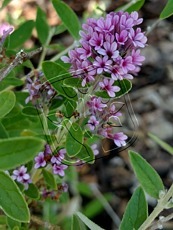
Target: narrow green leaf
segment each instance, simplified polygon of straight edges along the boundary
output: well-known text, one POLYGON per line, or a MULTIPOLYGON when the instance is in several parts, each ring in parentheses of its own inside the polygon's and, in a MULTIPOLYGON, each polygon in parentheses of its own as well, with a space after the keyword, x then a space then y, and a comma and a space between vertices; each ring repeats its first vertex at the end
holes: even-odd
POLYGON ((82 148, 83 146, 83 133, 80 126, 76 123, 73 123, 69 129, 68 132, 66 139, 66 147, 67 153, 69 157, 73 157, 77 155, 78 155, 78 154, 82 148))
POLYGON ((13 180, 12 180, 10 176, 5 173, 1 171, 0 174, 0 205, 5 214, 9 217, 17 221, 24 222, 29 222, 30 218, 29 210, 25 201, 19 189, 13 180))
POLYGON ((169 17, 173 14, 173 0, 168 0, 166 5, 160 15, 160 19, 165 19, 169 17))
POLYGON ((131 13, 131 12, 140 10, 143 5, 145 2, 145 0, 133 0, 135 1, 130 1, 130 2, 124 5, 117 8, 116 8, 115 12, 122 11, 120 10, 125 11, 131 13))
POLYGON ((148 134, 151 139, 152 139, 158 144, 165 150, 172 155, 173 155, 173 147, 168 144, 160 139, 156 136, 153 134, 150 133, 148 134))
POLYGON ((158 174, 152 166, 143 158, 137 153, 133 152, 134 151, 129 151, 130 161, 137 178, 145 191, 151 196, 157 199, 159 198, 159 194, 161 190, 164 190, 164 186, 162 181, 159 175, 158 174))
POLYGON ((23 24, 10 35, 10 43, 8 48, 10 49, 14 49, 18 47, 23 45, 24 42, 30 38, 31 34, 35 24, 33 20, 30 20, 23 23, 23 24))
POLYGON ((130 13, 134 11, 139 11, 144 4, 145 2, 145 0, 140 0, 138 1, 129 7, 124 11, 126 11, 130 13))
POLYGON ((77 215, 74 214, 72 218, 71 229, 72 230, 87 230, 86 226, 85 225, 80 219, 77 215))
POLYGON ((32 183, 30 184, 29 185, 28 189, 24 191, 25 195, 27 195, 29 197, 33 199, 37 199, 35 200, 39 199, 40 195, 38 188, 32 183))
POLYGON ((56 11, 64 24, 72 36, 76 39, 80 38, 79 37, 80 24, 78 19, 76 15, 72 9, 66 4, 62 1, 58 0, 52 0, 53 5, 56 11))
POLYGON ((8 138, 8 134, 5 128, 0 121, 0 139, 8 138))
POLYGON ((138 230, 139 228, 146 219, 148 215, 148 210, 144 192, 142 188, 140 187, 138 187, 133 194, 127 206, 120 226, 120 230, 138 230))
POLYGON ((76 215, 84 222, 82 223, 86 223, 85 224, 89 229, 96 230, 104 230, 104 229, 100 227, 93 222, 80 212, 77 212, 76 215))
POLYGON ((36 28, 38 36, 39 39, 42 44, 45 45, 47 41, 49 34, 49 26, 47 22, 47 18, 45 13, 39 6, 37 9, 36 24, 36 28))
POLYGON ((53 175, 51 175, 53 174, 48 171, 44 169, 41 171, 43 172, 43 176, 45 181, 49 188, 50 187, 52 189, 57 189, 57 187, 55 179, 53 175))
POLYGON ((92 195, 92 191, 89 185, 83 182, 79 182, 77 185, 77 190, 78 188, 79 193, 90 198, 92 195))
POLYGON ((10 112, 14 106, 15 104, 15 94, 11 91, 2 91, 4 92, 0 92, 0 119, 10 112))
POLYGON ((34 156, 42 149, 44 145, 44 141, 40 139, 33 137, 13 137, 15 138, 1 139, 0 142, 0 170, 6 170, 14 168, 22 164, 24 164, 30 161, 31 160, 33 160, 34 156))
MULTIPOLYGON (((87 216, 88 218, 92 218, 99 214, 100 213, 104 210, 103 203, 102 205, 98 199, 94 199, 85 206, 84 206, 83 210, 83 214, 87 216)), ((104 194, 104 197, 108 202, 111 201, 112 197, 112 195, 110 194, 104 194)))

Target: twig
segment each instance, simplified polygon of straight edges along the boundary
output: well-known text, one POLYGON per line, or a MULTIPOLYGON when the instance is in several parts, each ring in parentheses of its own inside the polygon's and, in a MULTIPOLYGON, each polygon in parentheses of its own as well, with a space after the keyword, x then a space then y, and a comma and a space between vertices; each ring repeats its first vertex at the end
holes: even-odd
POLYGON ((15 58, 7 67, 3 68, 0 72, 0 81, 2 81, 2 79, 6 77, 15 67, 21 64, 27 60, 32 58, 35 55, 41 52, 42 50, 41 46, 40 48, 37 49, 28 53, 27 53, 22 50, 21 51, 17 53, 15 58))

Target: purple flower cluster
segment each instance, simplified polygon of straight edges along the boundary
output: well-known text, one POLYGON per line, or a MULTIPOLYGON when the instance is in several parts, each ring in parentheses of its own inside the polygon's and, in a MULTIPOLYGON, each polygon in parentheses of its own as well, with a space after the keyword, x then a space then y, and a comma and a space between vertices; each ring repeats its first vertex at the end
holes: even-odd
POLYGON ((40 152, 35 158, 35 166, 36 170, 37 168, 46 167, 49 163, 52 167, 53 173, 57 175, 59 175, 63 177, 65 175, 64 170, 68 168, 68 166, 64 164, 63 164, 62 160, 64 159, 66 152, 66 150, 64 149, 60 149, 57 154, 54 154, 53 156, 51 149, 49 145, 45 145, 45 147, 44 152, 40 152))
POLYGON ((129 13, 125 12, 112 12, 107 14, 105 18, 102 17, 98 19, 90 18, 87 21, 82 27, 83 29, 80 33, 81 38, 80 41, 80 46, 68 52, 68 57, 63 55, 62 60, 66 63, 70 63, 71 65, 70 70, 73 76, 82 79, 81 87, 92 86, 93 88, 91 95, 87 102, 87 106, 89 111, 87 114, 89 118, 86 126, 94 133, 113 140, 116 146, 120 147, 126 145, 127 136, 121 132, 115 132, 115 127, 110 120, 117 121, 122 114, 117 109, 115 105, 110 100, 106 102, 100 97, 96 96, 96 91, 105 91, 111 99, 116 97, 116 93, 120 91, 120 87, 116 86, 116 80, 131 79, 139 72, 141 65, 145 58, 139 54, 142 48, 146 47, 147 38, 138 26, 138 25, 142 23, 143 19, 138 17, 138 13, 136 12, 129 13))
POLYGON ((90 117, 87 124, 87 125, 90 130, 96 134, 98 134, 106 138, 111 139, 114 141, 115 145, 119 147, 127 145, 126 144, 127 136, 121 132, 115 133, 114 131, 116 127, 117 126, 113 124, 116 123, 122 115, 120 111, 116 109, 115 103, 103 103, 101 98, 99 98, 94 96, 90 98, 90 99, 87 103, 88 109, 89 107, 90 117))
POLYGON ((28 190, 28 186, 30 182, 31 184, 31 179, 29 174, 27 172, 27 168, 25 166, 21 166, 21 167, 13 171, 13 175, 12 176, 13 180, 17 180, 16 181, 23 184, 26 190, 27 188, 28 190))
POLYGON ((53 96, 55 95, 55 91, 49 83, 45 80, 43 75, 42 72, 37 72, 36 71, 35 76, 32 80, 29 76, 27 79, 27 83, 26 88, 27 88, 29 92, 29 96, 26 98, 25 103, 28 103, 30 100, 34 105, 36 101, 39 100, 40 104, 48 103, 53 96))
POLYGON ((88 19, 86 24, 83 24, 83 31, 80 31, 80 37, 81 35, 80 44, 82 46, 68 52, 69 57, 64 56, 62 59, 65 62, 71 64, 71 70, 75 77, 79 77, 83 79, 82 86, 84 86, 88 83, 95 81, 96 75, 105 74, 109 75, 109 80, 104 77, 102 84, 99 84, 101 89, 105 89, 108 93, 110 97, 114 97, 118 89, 113 86, 115 80, 132 79, 134 74, 138 73, 142 64, 144 57, 140 55, 140 49, 145 47, 147 41, 146 37, 139 27, 136 27, 142 23, 142 18, 138 18, 138 12, 133 12, 130 14, 126 12, 112 12, 106 15, 106 19, 102 17, 98 19, 90 18, 88 19))

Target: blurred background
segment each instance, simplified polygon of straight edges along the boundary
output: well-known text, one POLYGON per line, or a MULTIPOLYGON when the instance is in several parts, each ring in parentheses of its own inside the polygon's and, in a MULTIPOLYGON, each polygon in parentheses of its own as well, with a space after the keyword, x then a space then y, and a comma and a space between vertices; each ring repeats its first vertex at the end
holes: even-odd
MULTIPOLYGON (((107 230, 115 230, 123 214, 128 201, 137 185, 138 185, 129 163, 128 150, 131 149, 141 154, 157 171, 163 180, 166 187, 169 187, 173 181, 173 158, 148 137, 148 133, 150 132, 156 135, 164 141, 173 146, 173 17, 159 22, 150 32, 150 27, 154 25, 167 0, 147 0, 139 12, 140 16, 144 18, 142 25, 142 29, 148 33, 148 46, 142 51, 146 59, 138 76, 133 79, 133 86, 132 90, 129 94, 128 102, 131 103, 134 113, 129 115, 128 108, 128 104, 124 107, 125 116, 122 122, 127 131, 128 135, 137 137, 133 144, 123 151, 117 151, 113 143, 107 140, 100 144, 100 156, 106 156, 96 161, 94 165, 86 165, 76 168, 79 174, 80 185, 78 188, 81 195, 81 205, 86 215, 103 228, 107 230), (110 151, 105 154, 103 147, 110 151), (132 120, 136 121, 134 129, 132 120), (90 191, 87 189, 89 184, 90 191)), ((7 21, 16 27, 26 20, 35 19, 36 15, 37 6, 39 6, 46 12, 48 21, 50 25, 55 26, 59 25, 60 21, 49 0, 12 0, 0 13, 0 23, 7 21)), ((104 10, 108 13, 129 2, 126 0, 99 0, 82 0, 66 0, 65 2, 73 9, 78 16, 81 22, 97 13, 101 15, 102 11, 100 9, 104 10)), ((58 44, 49 49, 46 58, 49 59, 62 50, 72 44, 73 40, 67 31, 53 37, 52 44, 58 44)), ((30 40, 25 43, 25 48, 29 49, 40 46, 35 30, 30 40)), ((153 209, 155 202, 148 197, 149 207, 149 212, 153 209)), ((165 225, 165 229, 173 229, 173 221, 165 225)), ((39 216, 39 209, 33 206, 33 213, 39 216)), ((40 229, 35 222, 33 222, 32 229, 40 229)), ((36 57, 32 61, 36 66, 38 58, 36 57)), ((164 211, 163 215, 167 215, 170 211, 164 211)))

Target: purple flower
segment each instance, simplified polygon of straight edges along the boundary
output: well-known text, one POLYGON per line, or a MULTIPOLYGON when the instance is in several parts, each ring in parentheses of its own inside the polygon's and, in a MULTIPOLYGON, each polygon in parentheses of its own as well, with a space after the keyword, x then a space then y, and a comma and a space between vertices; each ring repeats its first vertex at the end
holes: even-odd
POLYGON ((141 32, 141 28, 137 28, 135 31, 132 27, 130 30, 129 37, 132 41, 132 42, 135 47, 139 47, 144 48, 145 46, 146 41, 147 43, 147 39, 145 35, 143 35, 145 34, 141 32))
POLYGON ((93 35, 89 41, 89 44, 94 47, 95 50, 99 50, 100 48, 103 44, 103 34, 95 32, 94 31, 93 35))
POLYGON ((113 139, 115 144, 116 145, 119 147, 127 145, 126 144, 125 140, 128 138, 125 134, 122 133, 124 132, 118 132, 120 133, 116 133, 113 135, 113 139))
POLYGON ((104 42, 103 47, 103 48, 98 49, 98 53, 104 56, 107 56, 108 58, 112 58, 113 60, 117 58, 119 55, 119 51, 117 49, 117 43, 115 42, 111 43, 107 42, 104 42))
POLYGON ((93 62, 93 65, 97 67, 97 74, 100 74, 105 71, 106 72, 110 72, 110 68, 112 63, 112 60, 110 60, 109 61, 108 56, 104 56, 103 58, 98 56, 95 58, 94 64, 93 62))
POLYGON ((0 26, 0 41, 1 39, 0 43, 2 44, 8 35, 12 33, 14 29, 15 28, 11 25, 7 23, 2 23, 0 26))
POLYGON ((54 154, 51 158, 51 163, 54 164, 60 165, 65 156, 66 150, 64 149, 62 149, 60 150, 59 151, 55 156, 54 154))
POLYGON ((63 177, 65 175, 64 170, 68 168, 68 166, 63 164, 59 165, 55 164, 53 166, 53 173, 57 175, 59 175, 63 177))
POLYGON ((109 33, 114 29, 114 25, 112 25, 112 21, 110 15, 107 15, 106 19, 105 20, 102 16, 101 18, 97 20, 97 26, 95 28, 96 31, 100 32, 109 33))
POLYGON ((116 33, 116 39, 118 44, 123 45, 124 45, 128 38, 128 32, 126 30, 122 30, 120 33, 116 33))
POLYGON ((27 173, 27 168, 25 166, 21 166, 21 167, 13 171, 13 175, 11 177, 14 179, 12 180, 16 180, 16 181, 21 183, 24 184, 26 190, 28 188, 28 184, 31 183, 30 175, 27 173))
POLYGON ((95 116, 91 116, 89 120, 88 121, 88 127, 91 128, 89 129, 93 131, 96 127, 97 125, 98 127, 99 121, 98 122, 95 116))
POLYGON ((121 91, 119 90, 121 89, 117 86, 113 86, 114 82, 114 80, 112 79, 108 80, 110 79, 104 78, 103 82, 100 82, 99 85, 101 88, 101 89, 106 90, 109 96, 111 97, 115 97, 115 92, 121 91))
POLYGON ((37 169, 38 168, 47 166, 46 165, 45 156, 43 152, 41 152, 38 154, 39 155, 35 157, 35 162, 36 162, 34 167, 37 169))
POLYGON ((93 97, 92 97, 90 101, 87 102, 87 104, 89 107, 91 111, 91 112, 95 113, 97 111, 103 111, 103 108, 107 107, 107 105, 102 103, 101 101, 102 99, 101 98, 93 97))
POLYGON ((87 43, 83 43, 83 48, 77 48, 76 52, 77 51, 80 55, 80 58, 84 60, 91 56, 92 54, 91 49, 91 45, 90 47, 87 43))

